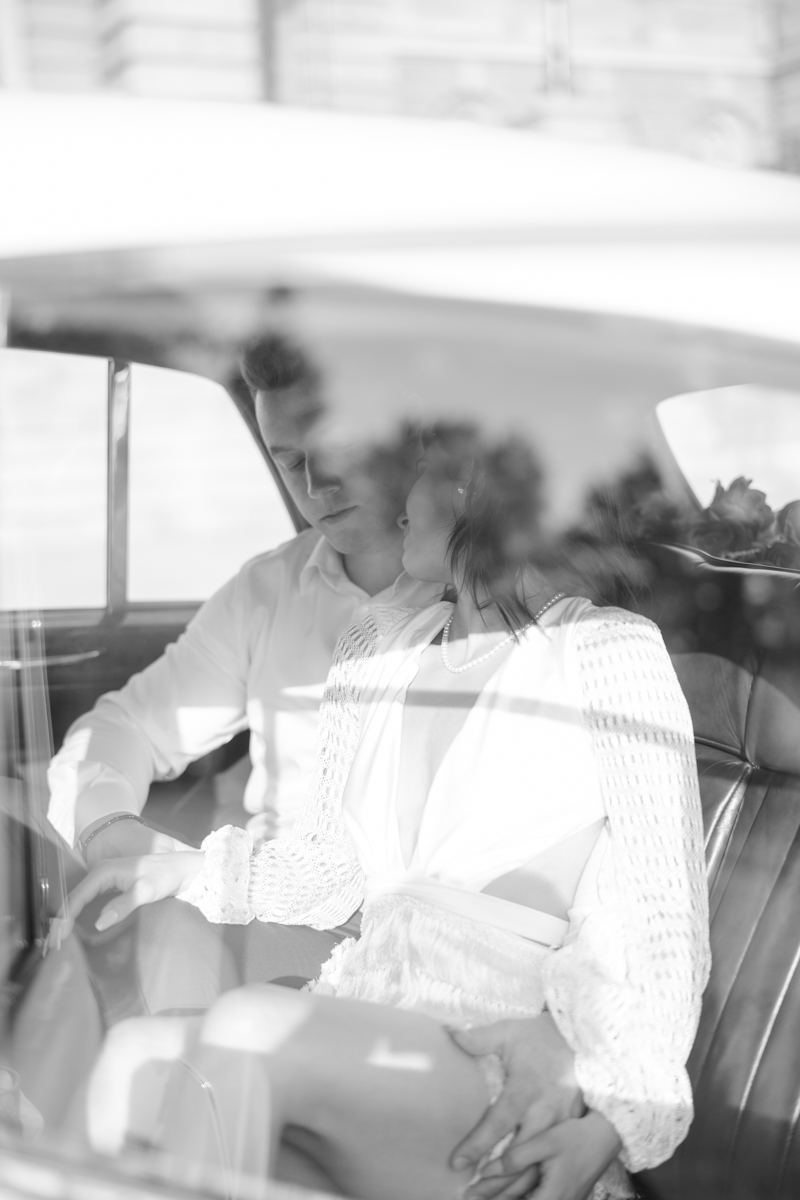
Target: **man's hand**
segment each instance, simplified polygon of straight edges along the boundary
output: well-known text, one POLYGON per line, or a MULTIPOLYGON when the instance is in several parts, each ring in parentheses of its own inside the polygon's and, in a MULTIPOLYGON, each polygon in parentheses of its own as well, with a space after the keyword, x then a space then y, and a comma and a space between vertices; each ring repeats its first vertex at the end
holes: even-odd
POLYGON ((116 821, 93 837, 86 848, 85 859, 90 869, 106 859, 137 857, 152 854, 194 849, 167 835, 156 831, 134 820, 116 821))
POLYGON ((89 902, 103 893, 115 890, 121 893, 106 904, 95 924, 96 929, 102 931, 121 921, 140 906, 173 896, 184 890, 202 869, 205 858, 204 852, 195 850, 168 853, 159 853, 131 858, 112 858, 99 863, 70 893, 57 917, 53 919, 48 944, 50 948, 59 948, 62 940, 71 932, 76 919, 89 902))
MULTIPOLYGON (((451 1036, 458 1046, 474 1057, 494 1053, 501 1059, 506 1075, 506 1082, 502 1093, 467 1137, 456 1148, 450 1160, 454 1168, 477 1164, 481 1157, 510 1132, 516 1131, 511 1150, 567 1119, 581 1117, 585 1110, 583 1098, 574 1076, 574 1054, 561 1035, 548 1012, 533 1018, 505 1020, 467 1031, 451 1031, 451 1036)), ((501 1195, 510 1182, 507 1178, 502 1184, 497 1181, 486 1190, 474 1194, 487 1198, 501 1195)), ((535 1176, 527 1180, 527 1191, 535 1180, 535 1176)), ((536 1161, 528 1158, 525 1167, 536 1161)), ((509 1160, 508 1150, 502 1159, 509 1160)))
POLYGON ((586 1200, 594 1184, 620 1152, 622 1144, 613 1126, 598 1112, 590 1111, 580 1119, 568 1119, 523 1143, 515 1143, 497 1162, 490 1165, 494 1190, 488 1192, 489 1170, 486 1178, 467 1190, 464 1200, 481 1200, 490 1194, 500 1200, 517 1200, 522 1196, 535 1200, 586 1200))

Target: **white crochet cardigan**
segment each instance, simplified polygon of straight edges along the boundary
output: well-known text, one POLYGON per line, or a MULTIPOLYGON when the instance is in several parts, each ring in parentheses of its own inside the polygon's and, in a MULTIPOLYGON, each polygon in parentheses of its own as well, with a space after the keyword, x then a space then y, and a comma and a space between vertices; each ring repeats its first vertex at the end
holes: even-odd
MULTIPOLYGON (((586 1104, 608 1117, 623 1142, 622 1160, 631 1172, 651 1167, 668 1158, 686 1134, 693 1114, 691 1092, 685 1065, 694 1038, 710 962, 702 823, 690 716, 658 629, 651 622, 623 610, 590 608, 577 626, 576 643, 586 722, 596 757, 607 816, 611 852, 605 855, 597 883, 602 907, 588 916, 576 934, 548 955, 542 973, 547 1006, 575 1055, 576 1073, 586 1104)), ((229 826, 204 840, 205 868, 181 898, 196 904, 212 922, 246 923, 254 919, 331 929, 344 921, 363 903, 364 877, 342 816, 341 798, 358 742, 362 678, 383 635, 407 613, 385 608, 374 612, 340 638, 322 705, 316 776, 308 802, 292 839, 269 842, 254 854, 248 833, 229 826)))

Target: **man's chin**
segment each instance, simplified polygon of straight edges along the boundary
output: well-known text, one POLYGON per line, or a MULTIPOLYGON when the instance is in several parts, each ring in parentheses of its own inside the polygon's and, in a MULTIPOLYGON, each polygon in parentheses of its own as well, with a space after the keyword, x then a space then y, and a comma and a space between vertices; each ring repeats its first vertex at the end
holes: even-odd
POLYGON ((374 535, 371 537, 369 532, 344 521, 338 524, 324 521, 318 521, 314 523, 315 529, 324 536, 329 543, 335 550, 344 555, 358 553, 368 550, 375 541, 374 535))

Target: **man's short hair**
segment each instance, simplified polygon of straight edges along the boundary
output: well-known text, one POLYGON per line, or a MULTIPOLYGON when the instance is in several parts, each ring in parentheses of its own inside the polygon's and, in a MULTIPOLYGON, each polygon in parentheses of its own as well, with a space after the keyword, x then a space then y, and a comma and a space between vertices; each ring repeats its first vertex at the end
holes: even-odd
POLYGON ((299 385, 316 388, 320 381, 320 373, 313 361, 299 343, 284 334, 268 333, 253 340, 244 348, 240 360, 241 373, 251 392, 280 390, 299 385))

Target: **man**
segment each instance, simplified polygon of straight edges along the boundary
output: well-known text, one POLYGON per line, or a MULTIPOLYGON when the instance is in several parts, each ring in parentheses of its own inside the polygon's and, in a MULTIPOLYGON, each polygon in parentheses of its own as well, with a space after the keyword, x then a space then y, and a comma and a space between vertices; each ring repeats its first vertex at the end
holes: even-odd
MULTIPOLYGON (((74 723, 50 768, 50 821, 65 839, 81 850, 89 867, 106 858, 136 856, 173 847, 174 842, 137 821, 153 779, 175 777, 190 763, 249 727, 251 770, 244 797, 255 839, 288 835, 308 792, 314 763, 317 714, 337 638, 372 605, 422 606, 436 598, 434 590, 402 573, 402 532, 397 522, 416 471, 417 440, 403 438, 392 456, 320 445, 325 430, 321 377, 304 352, 287 338, 271 335, 247 349, 241 368, 253 395, 261 434, 296 506, 312 528, 282 546, 251 561, 203 606, 180 640, 118 692, 103 695, 92 711, 74 723)), ((274 926, 251 931, 250 937, 229 933, 243 978, 311 977, 347 930, 336 934, 274 926)), ((143 986, 149 1009, 204 1007, 218 987, 210 975, 199 985, 200 964, 169 980, 150 958, 143 986)))
MULTIPOLYGON (((91 712, 74 723, 50 768, 50 821, 69 844, 79 846, 89 866, 117 857, 135 857, 175 848, 176 843, 138 820, 152 779, 175 777, 188 763, 250 728, 252 770, 244 796, 255 837, 287 836, 307 794, 313 768, 318 708, 337 637, 371 605, 422 606, 439 597, 429 584, 417 583, 401 572, 402 534, 397 522, 414 476, 416 445, 410 437, 395 454, 381 458, 322 443, 324 407, 320 374, 297 345, 273 334, 253 344, 243 357, 242 373, 254 396, 260 432, 293 500, 311 528, 280 548, 254 559, 204 605, 179 641, 120 691, 102 697, 91 712)), ((268 925, 224 928, 224 944, 195 909, 173 900, 140 909, 137 954, 146 1012, 206 1008, 220 991, 243 980, 314 977, 337 943, 354 930, 349 924, 334 932, 268 925)), ((571 1056, 548 1018, 536 1022, 504 1022, 483 1033, 473 1046, 467 1033, 458 1038, 470 1053, 500 1052, 510 1076, 506 1093, 459 1152, 472 1161, 518 1123, 532 1137, 559 1115, 572 1114, 577 1090, 570 1079, 571 1056)), ((523 1157, 505 1162, 512 1175, 528 1166, 523 1157)))

